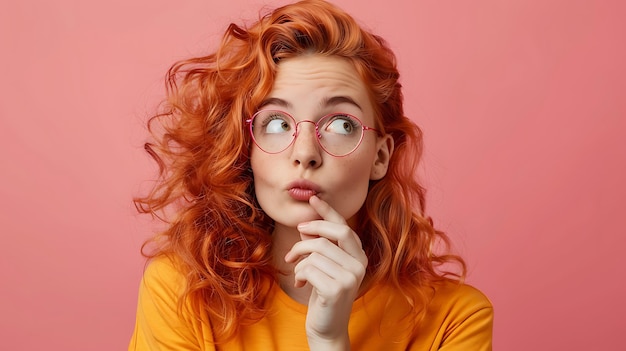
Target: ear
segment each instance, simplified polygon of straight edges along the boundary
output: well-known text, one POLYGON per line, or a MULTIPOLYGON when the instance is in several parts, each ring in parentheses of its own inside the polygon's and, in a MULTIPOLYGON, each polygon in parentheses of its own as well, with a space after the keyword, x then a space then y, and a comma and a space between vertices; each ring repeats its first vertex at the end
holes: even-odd
POLYGON ((387 172, 390 159, 393 153, 394 149, 394 140, 390 134, 386 134, 377 141, 377 153, 372 166, 370 174, 370 180, 379 180, 385 176, 387 172))

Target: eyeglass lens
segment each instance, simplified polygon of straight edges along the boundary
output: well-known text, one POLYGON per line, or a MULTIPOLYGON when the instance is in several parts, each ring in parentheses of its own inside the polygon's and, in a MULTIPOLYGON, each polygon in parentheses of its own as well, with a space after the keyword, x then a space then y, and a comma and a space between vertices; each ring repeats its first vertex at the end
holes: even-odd
MULTIPOLYGON (((298 125, 303 122, 308 121, 295 122, 294 118, 285 112, 273 110, 262 110, 253 116, 251 123, 252 135, 257 145, 266 152, 271 153, 277 153, 282 151, 289 147, 301 129, 298 125)), ((341 156, 346 155, 355 150, 358 146, 362 138, 363 131, 363 127, 361 123, 356 117, 345 114, 332 114, 324 117, 319 120, 316 125, 316 131, 318 140, 323 149, 329 153, 336 156, 341 156)))

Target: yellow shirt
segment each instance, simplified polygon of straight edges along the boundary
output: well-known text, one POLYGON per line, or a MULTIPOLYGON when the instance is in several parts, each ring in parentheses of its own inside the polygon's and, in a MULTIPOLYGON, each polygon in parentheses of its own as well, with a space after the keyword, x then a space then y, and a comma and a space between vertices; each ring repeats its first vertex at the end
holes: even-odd
MULTIPOLYGON (((417 333, 410 335, 413 327, 411 318, 406 318, 409 307, 401 295, 392 288, 385 286, 376 286, 354 302, 349 324, 349 332, 352 350, 382 350, 386 351, 403 350, 487 351, 492 349, 493 309, 488 299, 478 290, 467 285, 445 283, 435 289, 435 296, 417 333)), ((226 351, 261 350, 283 350, 287 351, 308 350, 305 328, 307 306, 295 302, 276 285, 271 294, 268 315, 255 324, 243 327, 241 332, 226 344, 214 345, 210 323, 203 323, 197 318, 185 313, 181 317, 177 312, 177 301, 185 279, 168 260, 160 259, 152 262, 146 270, 140 287, 135 329, 128 350, 222 350, 226 351)))

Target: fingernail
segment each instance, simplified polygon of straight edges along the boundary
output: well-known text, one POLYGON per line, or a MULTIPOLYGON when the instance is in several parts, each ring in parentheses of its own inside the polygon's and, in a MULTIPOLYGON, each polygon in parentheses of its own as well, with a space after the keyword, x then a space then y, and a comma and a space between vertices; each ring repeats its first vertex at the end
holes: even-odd
POLYGON ((298 225, 297 227, 298 229, 299 230, 305 229, 308 226, 310 222, 304 222, 299 224, 298 225))

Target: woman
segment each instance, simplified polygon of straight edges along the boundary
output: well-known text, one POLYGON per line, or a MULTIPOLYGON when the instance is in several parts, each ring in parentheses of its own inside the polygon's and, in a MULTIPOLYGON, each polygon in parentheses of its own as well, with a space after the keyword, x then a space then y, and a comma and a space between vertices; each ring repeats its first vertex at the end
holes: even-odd
POLYGON ((432 249, 449 246, 447 236, 433 227, 432 221, 424 212, 424 191, 414 177, 421 151, 421 130, 403 114, 401 87, 393 53, 382 39, 361 29, 350 16, 326 2, 309 0, 278 8, 247 29, 231 24, 215 54, 179 62, 168 73, 168 97, 162 112, 149 123, 156 140, 145 148, 161 167, 161 180, 149 195, 135 200, 139 211, 169 218, 167 228, 143 246, 150 260, 140 287, 137 320, 129 350, 348 350, 491 350, 492 307, 485 295, 462 283, 466 268, 462 258, 432 249), (455 262, 460 272, 441 269, 455 262))

